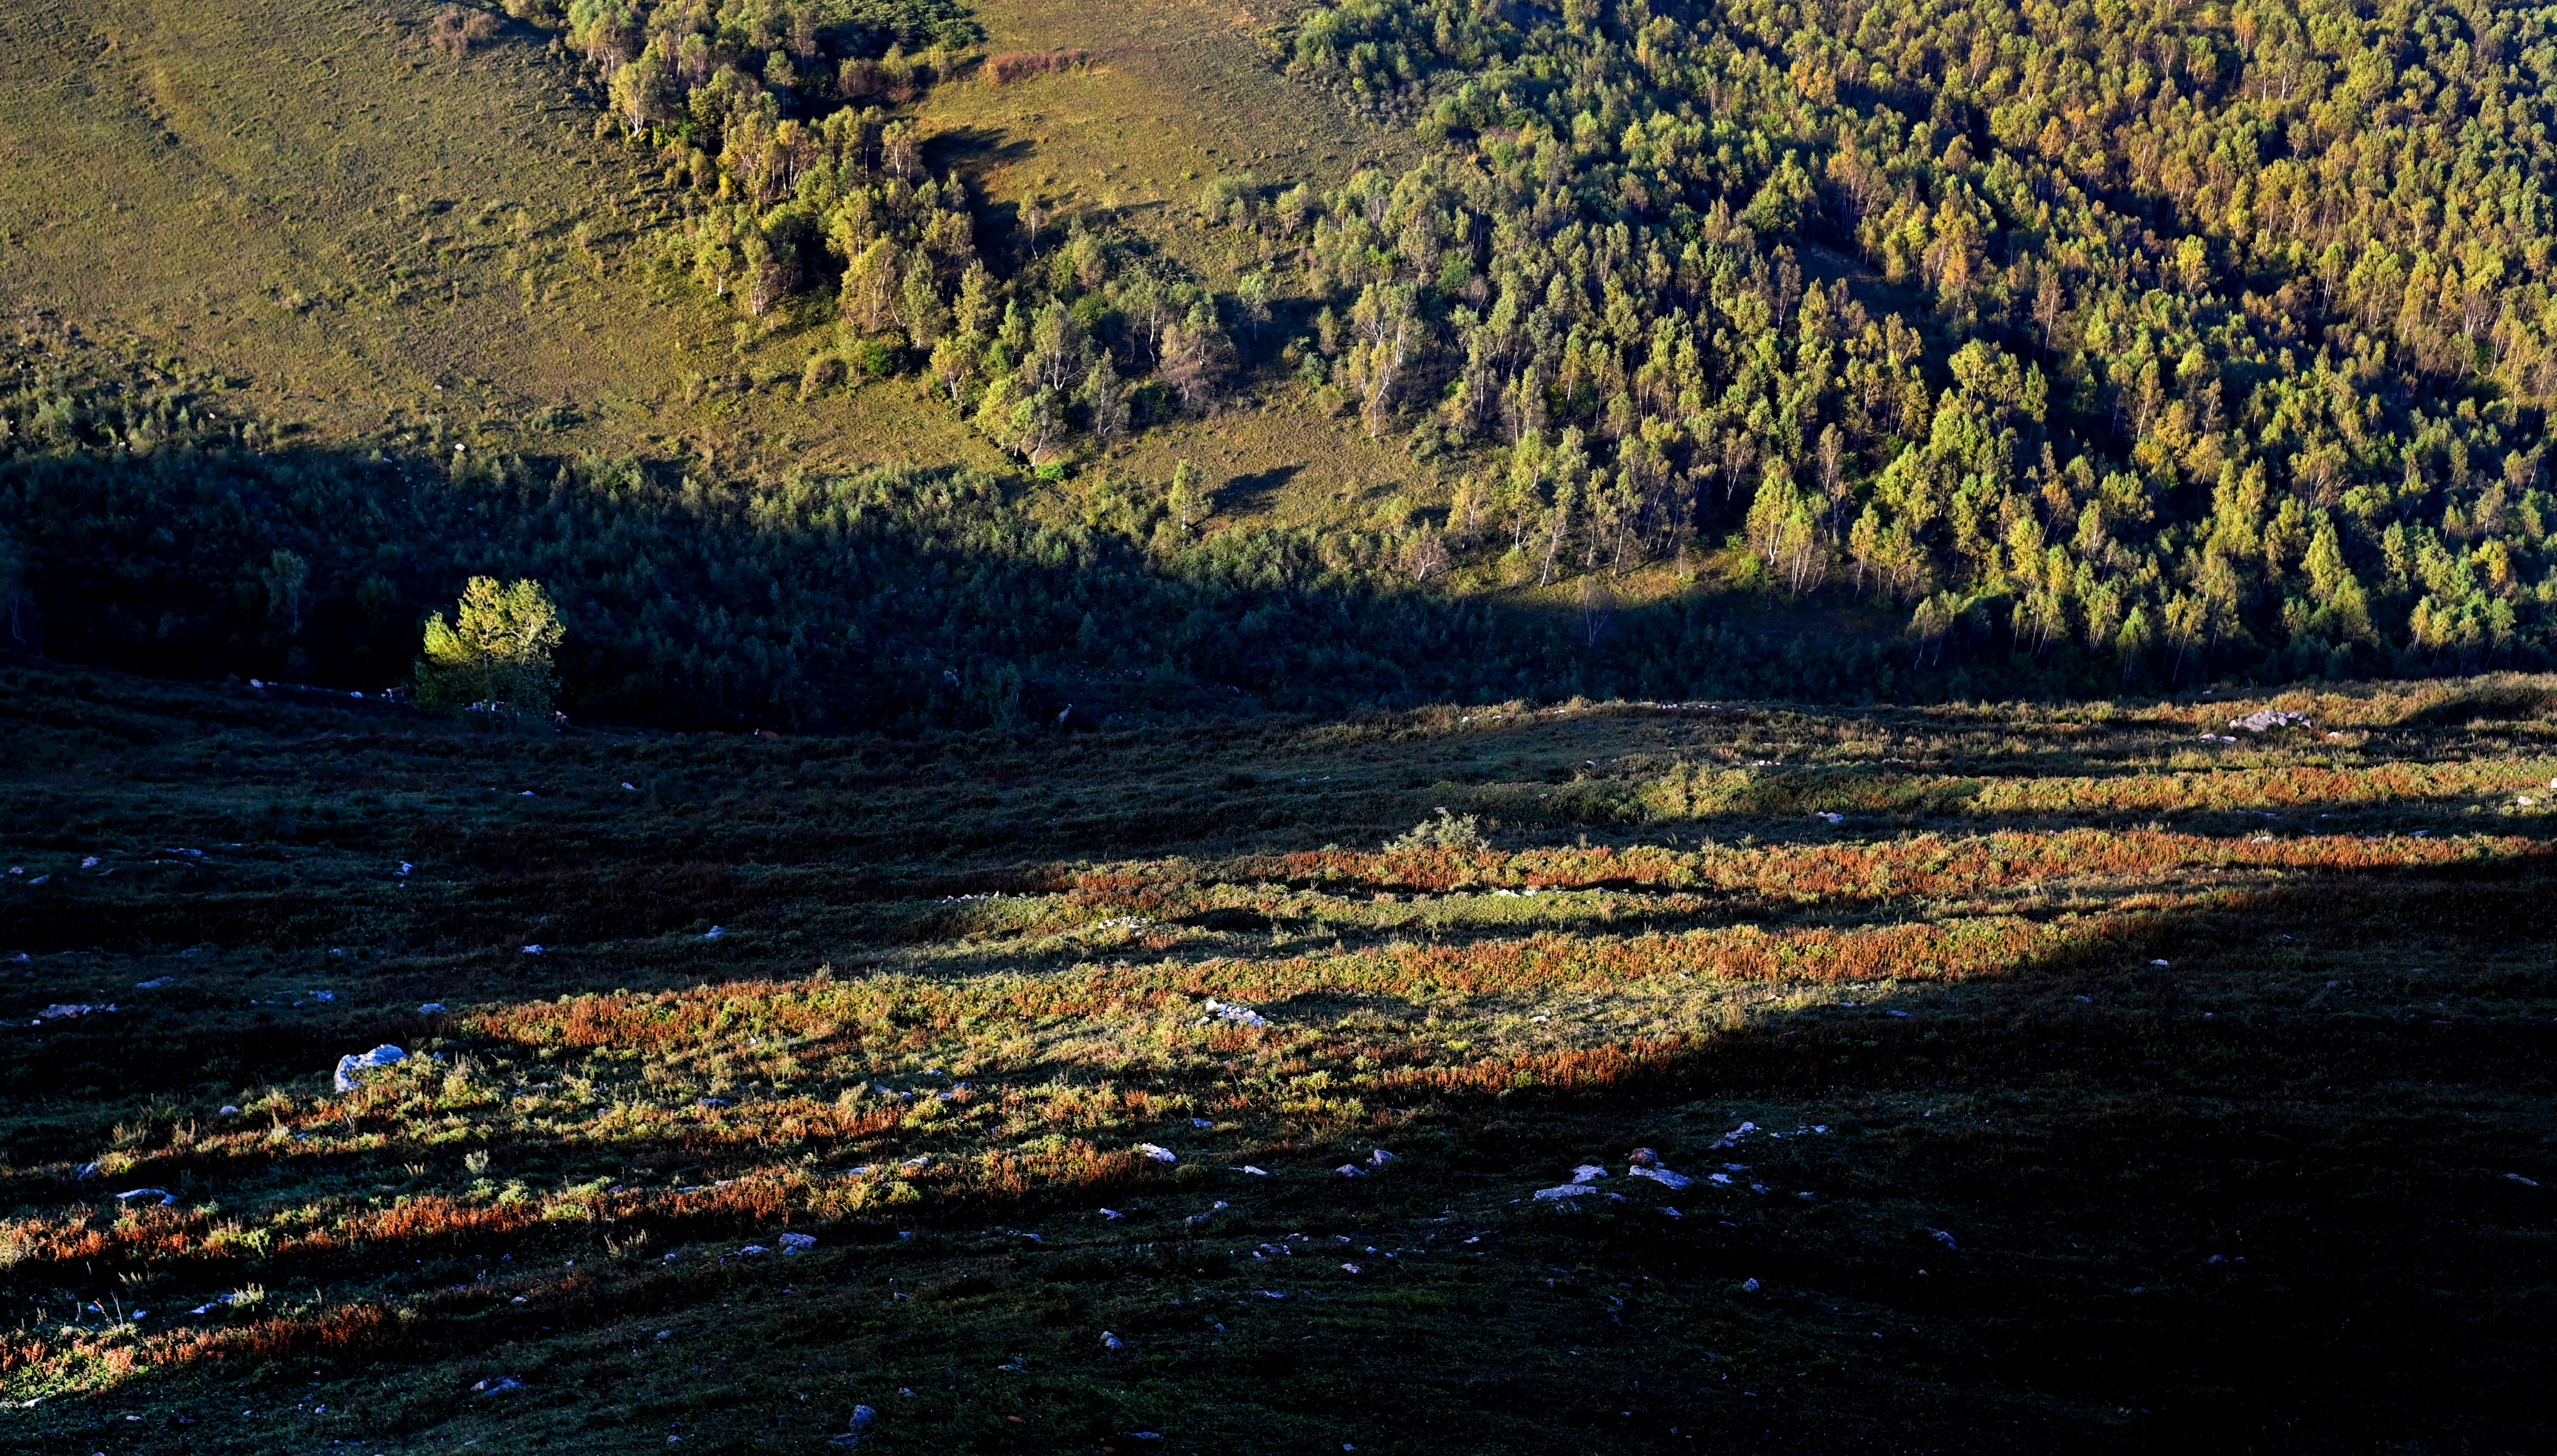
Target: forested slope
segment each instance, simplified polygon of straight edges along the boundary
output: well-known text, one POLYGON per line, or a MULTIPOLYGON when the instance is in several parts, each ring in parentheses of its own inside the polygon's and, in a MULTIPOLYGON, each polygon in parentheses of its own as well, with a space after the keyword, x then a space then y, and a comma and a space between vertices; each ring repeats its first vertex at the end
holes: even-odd
POLYGON ((1335 370, 1366 403, 1372 430, 1403 425, 1396 404, 1431 403, 1420 428, 1509 446, 1509 463, 1458 497, 1450 529, 1529 545, 1541 570, 1591 569, 1732 524, 1786 591, 1832 584, 1917 604, 1916 637, 1990 627, 2024 653, 2078 649, 2138 672, 2151 657, 2272 660, 2293 672, 2399 648, 2441 664, 2541 647, 2549 589, 2541 432, 2557 369, 2547 278, 2551 14, 2535 7, 1813 4, 1483 6, 1358 0, 1316 9, 1294 34, 1290 70, 1413 122, 1441 153, 1399 178, 1372 176, 1326 201, 1312 229, 1308 279, 1352 307, 1335 370))
MULTIPOLYGON (((2545 662, 2556 591, 2542 436, 2551 375, 2544 72, 2557 49, 2539 9, 1827 5, 1322 5, 1263 20, 1261 88, 1179 72, 1206 109, 1155 138, 1049 112, 1167 100, 1158 41, 1057 46, 1112 32, 1026 4, 524 4, 506 18, 453 6, 408 17, 444 55, 529 45, 633 172, 626 266, 670 309, 734 313, 736 355, 644 399, 300 437, 167 425, 213 394, 168 354, 119 381, 59 349, 23 353, 0 488, 20 644, 160 669, 395 677, 406 629, 473 571, 538 573, 571 610, 571 706, 672 722, 997 723, 1086 696, 1197 706, 1221 694, 1287 707, 1569 693, 2101 691, 2244 678, 2449 672, 2545 662), (844 501, 904 533, 875 556, 837 550, 844 501), (1283 133, 1242 99, 1301 98, 1283 133), (429 509, 387 502, 431 478, 429 509), (277 552, 305 564, 279 596, 277 552)), ((1230 53, 1232 22, 1166 3, 1129 28, 1230 53)))

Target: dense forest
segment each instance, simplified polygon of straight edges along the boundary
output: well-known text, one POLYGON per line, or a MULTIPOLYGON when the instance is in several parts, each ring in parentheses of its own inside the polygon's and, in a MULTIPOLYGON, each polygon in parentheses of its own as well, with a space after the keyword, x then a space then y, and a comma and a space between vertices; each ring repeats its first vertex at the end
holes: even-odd
POLYGON ((2549 290, 2549 82, 2557 68, 2557 14, 2518 6, 1976 4, 1482 5, 1353 0, 1319 9, 1292 37, 1291 69, 1416 127, 1440 149, 1405 177, 1364 176, 1317 208, 1306 248, 1310 287, 1349 306, 1324 353, 1369 424, 1505 447, 1508 461, 1460 493, 1449 529, 1534 554, 1541 575, 1615 566, 1734 528, 1784 591, 1875 595, 1915 605, 1912 635, 1933 641, 1964 618, 1989 618, 2015 648, 2188 671, 2197 657, 2293 673, 2543 657, 2556 589, 2541 437, 2557 366, 2549 290))
MULTIPOLYGON (((2551 18, 2531 8, 1822 4, 1528 6, 1354 0, 1312 10, 1281 45, 1290 72, 1418 129, 1434 155, 1403 177, 1366 173, 1327 197, 1225 178, 1198 199, 1199 217, 1249 232, 1278 264, 1218 298, 1132 247, 1107 216, 1074 217, 981 258, 964 181, 923 175, 914 124, 881 111, 952 66, 946 39, 926 62, 845 60, 815 102, 786 52, 749 66, 766 38, 825 33, 782 6, 720 19, 698 4, 576 24, 630 125, 650 132, 706 196, 684 235, 707 283, 758 310, 790 287, 832 287, 854 336, 891 338, 947 398, 1034 466, 1218 393, 1241 328, 1259 331, 1278 295, 1322 306, 1315 329, 1282 358, 1328 405, 1452 465, 1460 483, 1424 551, 1495 555, 1543 585, 1742 544, 1773 590, 1898 601, 1921 644, 1983 639, 2134 678, 2248 666, 2281 674, 2471 667, 2543 657, 2552 579, 2539 432, 2556 373, 2544 86, 2557 56, 2551 18)), ((846 363, 884 370, 897 358, 867 342, 846 363)))

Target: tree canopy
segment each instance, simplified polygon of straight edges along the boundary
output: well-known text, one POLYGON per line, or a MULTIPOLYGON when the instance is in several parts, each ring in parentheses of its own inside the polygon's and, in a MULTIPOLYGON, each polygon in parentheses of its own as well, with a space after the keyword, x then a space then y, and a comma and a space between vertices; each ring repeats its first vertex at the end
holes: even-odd
POLYGON ((541 584, 528 579, 502 585, 493 577, 479 576, 468 581, 452 622, 440 611, 431 615, 424 626, 423 657, 417 668, 417 698, 424 707, 471 708, 522 717, 541 717, 551 712, 557 689, 552 656, 566 633, 557 610, 541 584))

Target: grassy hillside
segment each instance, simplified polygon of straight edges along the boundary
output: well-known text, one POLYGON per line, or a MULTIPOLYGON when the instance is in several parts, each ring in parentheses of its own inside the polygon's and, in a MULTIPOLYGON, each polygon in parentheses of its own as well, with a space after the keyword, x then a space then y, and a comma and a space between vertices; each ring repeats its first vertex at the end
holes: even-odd
MULTIPOLYGON (((683 276, 651 265, 674 195, 644 154, 598 130, 602 89, 538 28, 514 20, 460 57, 433 44, 433 5, 367 3, 243 10, 171 0, 95 5, 38 2, 0 16, 1 291, 21 331, 90 341, 242 389, 238 405, 322 441, 422 436, 427 426, 484 448, 642 455, 716 474, 905 463, 994 464, 997 452, 904 381, 801 400, 805 359, 835 342, 824 300, 748 326, 683 276)), ((1252 169, 1271 183, 1338 183, 1353 163, 1406 157, 1409 146, 1271 72, 1248 26, 1201 6, 996 6, 981 12, 996 49, 1090 51, 1091 69, 1001 86, 951 84, 923 103, 940 161, 979 181, 991 205, 1105 206, 1214 272, 1226 253, 1182 224, 1203 178, 1252 169)), ((1125 468, 1167 479, 1176 455, 1196 455, 1223 478, 1299 475, 1324 489, 1385 485, 1396 464, 1300 410, 1207 434, 1191 426, 1148 441, 1125 468)), ((1262 503, 1247 489, 1231 497, 1238 514, 1262 503)))
POLYGON ((0 1148, 0 1366, 14 1450, 214 1451, 810 1448, 836 1434, 892 1451, 1710 1450, 2535 1447, 2549 1231, 2547 791, 2557 752, 2546 680, 2294 696, 2311 728, 2228 728, 2254 702, 1833 713, 1765 705, 1497 707, 1126 735, 880 739, 474 734, 341 700, 187 689, 18 665, 5 681, 5 1146, 0 1148), (336 1060, 388 1040, 413 1056, 335 1095, 336 1060))

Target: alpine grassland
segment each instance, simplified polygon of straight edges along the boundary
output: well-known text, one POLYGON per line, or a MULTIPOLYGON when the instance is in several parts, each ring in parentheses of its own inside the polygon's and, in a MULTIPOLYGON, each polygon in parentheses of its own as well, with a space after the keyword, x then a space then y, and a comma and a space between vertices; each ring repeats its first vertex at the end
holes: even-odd
POLYGON ((2227 1449, 2528 1449, 2543 1441, 2552 1023, 2550 783, 2557 780, 2557 686, 2536 678, 2079 707, 1571 703, 894 738, 486 727, 305 690, 196 687, 21 662, 5 674, 6 1221, 0 1223, 8 1446, 31 1451, 806 1449, 845 1435, 884 1450, 2227 1449), (406 1055, 332 1086, 337 1060, 386 1043, 406 1055), (2262 707, 2300 717, 2259 731, 2227 725, 2262 707))
POLYGON ((2514 0, 14 0, 0 7, 0 1453, 900 1453, 2542 1452, 2557 1448, 2557 509, 2545 434, 2557 383, 2557 9, 2514 0))

